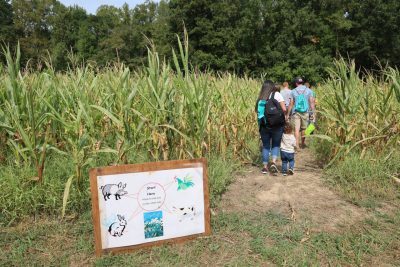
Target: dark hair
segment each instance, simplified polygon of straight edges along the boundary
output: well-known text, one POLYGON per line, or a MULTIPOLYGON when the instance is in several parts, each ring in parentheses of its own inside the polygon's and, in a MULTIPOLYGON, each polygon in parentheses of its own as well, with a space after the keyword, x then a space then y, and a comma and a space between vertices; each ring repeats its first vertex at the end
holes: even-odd
POLYGON ((277 88, 276 84, 270 80, 265 80, 263 84, 260 91, 257 101, 262 100, 267 100, 269 96, 272 92, 279 91, 279 88, 277 88))
POLYGON ((290 123, 286 123, 284 127, 284 133, 287 134, 291 134, 293 131, 292 125, 290 123))
POLYGON ((258 102, 261 100, 267 100, 270 94, 275 91, 279 91, 276 86, 275 83, 270 80, 265 80, 261 88, 258 98, 256 102, 255 110, 257 113, 258 109, 258 102))

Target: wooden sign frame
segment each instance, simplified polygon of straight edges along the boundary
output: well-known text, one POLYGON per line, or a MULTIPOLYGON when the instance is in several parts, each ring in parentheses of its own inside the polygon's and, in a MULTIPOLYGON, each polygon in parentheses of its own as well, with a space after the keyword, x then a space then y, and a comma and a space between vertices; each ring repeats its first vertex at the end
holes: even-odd
POLYGON ((113 254, 127 252, 134 250, 160 245, 167 243, 174 243, 181 242, 201 236, 207 236, 211 235, 210 213, 208 184, 207 161, 204 157, 200 159, 164 161, 159 162, 113 166, 94 168, 89 171, 90 179, 90 185, 92 197, 92 211, 95 240, 95 250, 96 256, 100 256, 103 254, 113 254), (197 168, 202 166, 203 174, 204 213, 204 225, 205 229, 204 233, 197 234, 162 240, 154 241, 135 245, 102 249, 102 244, 101 235, 100 208, 99 195, 98 176, 147 172, 191 168, 197 168))

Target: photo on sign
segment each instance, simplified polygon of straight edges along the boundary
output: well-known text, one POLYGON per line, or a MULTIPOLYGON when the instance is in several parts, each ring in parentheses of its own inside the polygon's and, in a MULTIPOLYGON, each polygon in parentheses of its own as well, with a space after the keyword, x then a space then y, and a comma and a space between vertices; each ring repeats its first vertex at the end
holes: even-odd
POLYGON ((146 212, 142 215, 144 215, 144 231, 145 237, 146 239, 151 238, 153 238, 163 236, 164 232, 163 227, 163 216, 162 211, 157 211, 153 212, 146 212))

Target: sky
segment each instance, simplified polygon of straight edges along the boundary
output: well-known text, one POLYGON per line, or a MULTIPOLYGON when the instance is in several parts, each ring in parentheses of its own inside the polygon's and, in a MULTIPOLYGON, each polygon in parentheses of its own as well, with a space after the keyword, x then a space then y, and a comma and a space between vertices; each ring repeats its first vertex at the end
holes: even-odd
POLYGON ((137 4, 141 4, 145 2, 145 0, 85 0, 60 0, 61 4, 62 3, 66 6, 70 6, 77 5, 86 9, 88 13, 95 14, 98 7, 102 5, 112 5, 116 7, 120 7, 126 2, 129 6, 131 9, 137 5, 137 4))

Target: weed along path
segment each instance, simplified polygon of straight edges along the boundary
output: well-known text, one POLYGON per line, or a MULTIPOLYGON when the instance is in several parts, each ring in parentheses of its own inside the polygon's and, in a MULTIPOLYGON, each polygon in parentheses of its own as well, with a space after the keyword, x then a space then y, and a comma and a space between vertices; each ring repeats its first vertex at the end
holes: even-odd
POLYGON ((220 208, 221 212, 237 212, 241 211, 252 212, 277 212, 286 216, 294 221, 298 220, 303 221, 308 220, 313 228, 309 229, 313 232, 339 231, 340 226, 352 224, 363 219, 366 213, 363 209, 349 203, 344 200, 326 186, 321 178, 322 170, 318 166, 310 150, 306 149, 296 154, 296 161, 295 174, 292 176, 284 176, 279 173, 275 175, 267 174, 269 175, 262 174, 258 168, 252 167, 246 171, 231 184, 227 192, 223 197, 220 208))

